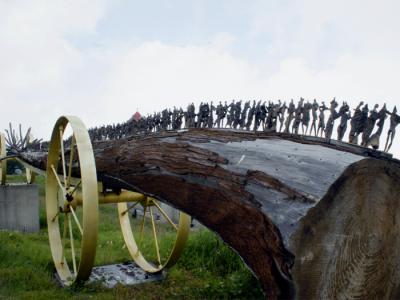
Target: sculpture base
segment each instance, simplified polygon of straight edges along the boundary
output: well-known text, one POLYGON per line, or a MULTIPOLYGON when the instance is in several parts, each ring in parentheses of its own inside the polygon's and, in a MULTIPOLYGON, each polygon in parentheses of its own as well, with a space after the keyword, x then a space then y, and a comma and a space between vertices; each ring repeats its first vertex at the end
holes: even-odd
MULTIPOLYGON (((151 282, 157 281, 161 281, 165 279, 166 275, 165 271, 156 274, 148 273, 143 270, 133 262, 129 262, 125 263, 115 264, 94 267, 87 283, 89 284, 94 283, 99 283, 108 288, 114 288, 117 284, 126 285, 134 285, 151 282)), ((56 272, 55 276, 59 283, 62 285, 56 272)))
POLYGON ((8 184, 4 186, 0 185, 0 230, 7 230, 25 232, 37 232, 40 230, 39 217, 39 199, 38 186, 33 184, 8 184))

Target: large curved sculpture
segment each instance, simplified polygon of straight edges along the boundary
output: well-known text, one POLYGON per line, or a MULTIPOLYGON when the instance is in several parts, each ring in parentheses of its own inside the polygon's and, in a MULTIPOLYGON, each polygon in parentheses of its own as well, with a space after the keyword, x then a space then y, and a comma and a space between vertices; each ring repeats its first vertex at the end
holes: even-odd
MULTIPOLYGON (((328 141, 313 137, 302 137, 279 133, 259 133, 230 130, 192 129, 181 131, 168 131, 143 137, 130 137, 117 140, 93 143, 98 177, 108 188, 137 191, 167 203, 191 215, 216 233, 239 254, 260 281, 268 299, 283 298, 317 299, 322 298, 392 298, 400 297, 398 260, 397 256, 399 229, 400 162, 384 153, 345 143, 328 141)), ((39 169, 46 169, 46 152, 25 151, 19 154, 21 159, 39 169)))

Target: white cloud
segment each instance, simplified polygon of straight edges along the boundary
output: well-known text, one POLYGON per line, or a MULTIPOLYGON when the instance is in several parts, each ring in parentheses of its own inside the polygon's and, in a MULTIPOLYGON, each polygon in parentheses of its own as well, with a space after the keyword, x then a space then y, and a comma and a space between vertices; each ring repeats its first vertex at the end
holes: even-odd
POLYGON ((1 128, 6 127, 8 121, 32 125, 38 136, 49 136, 50 125, 55 119, 55 115, 61 115, 67 106, 78 106, 68 98, 69 87, 68 82, 73 78, 80 75, 74 72, 88 59, 87 55, 72 45, 69 39, 76 34, 86 34, 94 31, 97 24, 105 12, 106 6, 105 1, 49 1, 0 1, 0 101, 2 113, 8 118, 1 117, 1 128))
MULTIPOLYGON (((193 101, 228 100, 235 98, 263 97, 263 89, 256 67, 234 57, 227 53, 213 47, 180 47, 168 45, 157 42, 149 42, 127 50, 115 63, 115 68, 112 70, 103 103, 105 111, 109 112, 116 111, 115 115, 122 111, 120 107, 115 107, 115 102, 126 103, 128 107, 138 108, 142 111, 151 112, 175 105, 184 106, 193 101)), ((124 110, 125 117, 132 112, 124 110)))
MULTIPOLYGON (((107 2, 99 0, 87 1, 20 1, 0 2, 0 101, 3 116, 0 120, 0 128, 6 128, 8 121, 33 126, 35 135, 47 138, 56 119, 63 114, 79 115, 89 126, 126 121, 137 108, 145 114, 168 107, 184 106, 193 101, 229 101, 233 99, 278 99, 287 100, 301 96, 311 99, 315 98, 327 101, 336 96, 339 101, 346 100, 354 106, 361 100, 371 103, 387 103, 390 110, 396 103, 400 108, 400 94, 396 80, 400 77, 399 40, 395 38, 400 22, 394 18, 394 8, 397 2, 386 2, 379 7, 363 1, 361 10, 356 14, 357 3, 338 2, 328 4, 317 1, 304 1, 284 5, 256 6, 253 26, 249 34, 254 41, 267 37, 270 42, 264 63, 233 55, 230 49, 241 44, 241 37, 232 33, 215 32, 210 44, 178 46, 155 41, 132 45, 131 40, 108 43, 95 47, 77 47, 73 41, 74 36, 96 35, 96 26, 107 13, 107 2)), ((400 136, 395 143, 395 153, 400 156, 400 136)))

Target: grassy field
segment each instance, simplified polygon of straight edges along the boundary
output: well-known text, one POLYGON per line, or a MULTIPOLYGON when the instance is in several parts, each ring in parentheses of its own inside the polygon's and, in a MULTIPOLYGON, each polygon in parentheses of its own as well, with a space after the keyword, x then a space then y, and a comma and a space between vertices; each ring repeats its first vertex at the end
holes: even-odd
MULTIPOLYGON (((33 234, 24 234, 13 232, 0 231, 0 299, 172 299, 262 299, 263 295, 257 281, 238 256, 223 243, 220 239, 211 232, 205 229, 193 231, 182 255, 176 266, 169 270, 166 278, 163 282, 142 284, 135 286, 118 286, 112 289, 107 289, 97 285, 85 285, 80 287, 62 288, 58 286, 53 276, 55 271, 51 257, 47 234, 44 201, 43 176, 36 179, 39 185, 41 204, 40 216, 41 232, 33 234)), ((96 258, 96 265, 132 261, 124 244, 118 221, 116 207, 112 205, 102 206, 100 208, 100 218, 99 237, 96 258)), ((160 245, 161 251, 165 251, 172 232, 166 227, 160 238, 168 242, 160 245)), ((23 177, 9 176, 9 182, 22 181, 23 177)), ((151 240, 145 240, 142 247, 151 247, 151 240)))

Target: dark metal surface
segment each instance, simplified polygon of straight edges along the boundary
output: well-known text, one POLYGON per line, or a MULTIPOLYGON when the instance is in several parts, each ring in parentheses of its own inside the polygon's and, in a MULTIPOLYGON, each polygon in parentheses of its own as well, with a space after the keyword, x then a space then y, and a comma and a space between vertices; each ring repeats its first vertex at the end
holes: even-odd
POLYGON ((148 282, 161 281, 165 279, 166 274, 165 272, 155 273, 148 273, 143 270, 138 266, 130 261, 126 263, 116 264, 101 266, 94 267, 90 277, 88 283, 101 283, 108 288, 112 288, 118 284, 125 285, 133 285, 140 284, 148 282))

